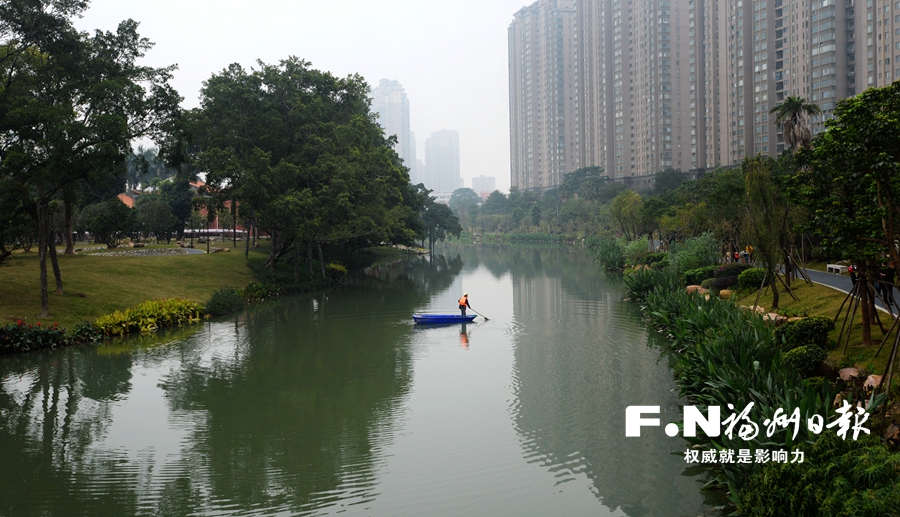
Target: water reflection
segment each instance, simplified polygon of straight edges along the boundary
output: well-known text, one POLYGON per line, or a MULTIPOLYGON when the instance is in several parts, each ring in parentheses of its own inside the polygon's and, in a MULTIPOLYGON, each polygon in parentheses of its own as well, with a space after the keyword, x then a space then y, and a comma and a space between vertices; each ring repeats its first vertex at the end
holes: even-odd
POLYGON ((643 344, 647 335, 632 307, 620 304, 621 286, 602 277, 587 254, 568 247, 446 247, 438 254, 365 271, 340 288, 260 305, 234 316, 167 333, 103 345, 0 358, 0 516, 237 515, 519 515, 560 512, 595 515, 601 503, 611 515, 679 515, 701 506, 695 482, 679 475, 682 459, 668 454, 680 445, 668 438, 624 441, 624 407, 631 404, 662 404, 666 419, 676 414, 669 372, 643 344), (492 321, 433 328, 412 325, 410 314, 454 304, 465 281, 492 321))
POLYGON ((375 496, 375 471, 382 449, 392 440, 391 419, 408 391, 411 377, 407 316, 434 292, 447 288, 462 269, 461 259, 423 258, 367 271, 339 291, 291 298, 259 306, 235 317, 171 333, 107 345, 1 358, 0 372, 0 515, 183 515, 200 513, 307 512, 333 504, 337 493, 359 505, 375 496))
POLYGON ((605 277, 587 254, 571 247, 478 246, 458 249, 467 265, 482 263, 498 278, 511 274, 515 325, 515 359, 513 389, 516 399, 512 412, 527 460, 551 471, 561 486, 582 475, 589 477, 596 497, 610 510, 620 510, 631 516, 660 515, 695 515, 703 503, 697 479, 684 476, 659 476, 660 472, 680 473, 685 468, 680 454, 687 442, 647 432, 639 439, 624 439, 624 412, 627 405, 661 405, 663 422, 680 420, 670 372, 657 362, 657 353, 646 346, 647 334, 633 305, 623 304, 621 279, 605 277))

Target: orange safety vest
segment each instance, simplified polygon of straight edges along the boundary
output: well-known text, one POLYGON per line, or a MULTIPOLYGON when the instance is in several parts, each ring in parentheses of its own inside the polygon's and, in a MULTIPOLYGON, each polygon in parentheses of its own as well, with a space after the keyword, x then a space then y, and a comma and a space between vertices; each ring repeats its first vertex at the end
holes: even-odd
POLYGON ((467 306, 467 296, 464 296, 460 298, 458 302, 460 306, 467 306))

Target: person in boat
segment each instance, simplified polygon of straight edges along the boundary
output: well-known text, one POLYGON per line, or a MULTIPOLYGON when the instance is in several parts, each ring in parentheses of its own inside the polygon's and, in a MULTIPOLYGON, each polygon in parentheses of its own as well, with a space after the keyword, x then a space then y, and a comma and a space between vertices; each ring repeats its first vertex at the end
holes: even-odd
POLYGON ((464 318, 466 315, 466 309, 471 307, 468 300, 468 293, 464 293, 462 297, 458 301, 461 314, 464 318))

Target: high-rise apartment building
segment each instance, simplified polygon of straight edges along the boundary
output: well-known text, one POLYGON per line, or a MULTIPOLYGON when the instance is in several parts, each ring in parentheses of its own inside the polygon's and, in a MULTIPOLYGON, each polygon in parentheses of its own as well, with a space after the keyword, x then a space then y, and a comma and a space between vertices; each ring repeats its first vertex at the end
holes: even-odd
POLYGON ((413 169, 416 159, 416 149, 414 136, 410 129, 410 109, 408 99, 404 89, 398 81, 394 80, 382 79, 377 87, 372 90, 372 111, 378 113, 378 122, 384 129, 387 136, 397 135, 397 142, 395 149, 407 168, 413 169))
POLYGON ((584 124, 583 163, 602 166, 609 176, 639 187, 652 185, 652 174, 667 168, 687 169, 690 165, 689 141, 690 121, 688 67, 690 46, 688 36, 689 14, 685 0, 579 0, 578 5, 581 53, 584 57, 582 71, 582 117, 584 124))
POLYGON ((424 185, 438 194, 444 194, 451 193, 460 187, 462 181, 460 175, 459 144, 458 132, 443 129, 433 133, 425 142, 425 172, 424 185))
POLYGON ((576 20, 575 0, 540 0, 518 11, 508 30, 509 52, 510 124, 510 152, 512 185, 524 189, 544 189, 558 185, 565 174, 581 166, 579 103, 579 62, 576 20))
POLYGON ((785 150, 784 138, 769 111, 792 95, 818 105, 824 113, 810 121, 813 134, 824 131, 824 121, 832 117, 838 100, 858 94, 868 87, 887 85, 900 78, 900 0, 575 0, 575 69, 579 80, 560 85, 577 91, 579 115, 570 115, 576 123, 573 146, 581 155, 562 171, 543 161, 526 161, 533 146, 522 147, 535 130, 534 110, 521 100, 547 93, 547 72, 526 51, 544 53, 549 43, 522 31, 525 15, 551 2, 539 2, 516 13, 510 33, 511 184, 520 188, 538 187, 525 179, 550 175, 558 178, 579 166, 601 165, 610 176, 638 187, 651 185, 654 172, 670 167, 693 173, 740 163, 744 157, 758 154, 777 156, 785 150))

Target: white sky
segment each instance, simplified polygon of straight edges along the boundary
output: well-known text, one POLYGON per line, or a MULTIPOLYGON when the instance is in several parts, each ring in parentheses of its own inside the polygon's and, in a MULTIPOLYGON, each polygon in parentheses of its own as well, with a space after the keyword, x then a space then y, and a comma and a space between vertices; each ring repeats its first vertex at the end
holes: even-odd
POLYGON ((185 108, 196 107, 202 82, 234 61, 250 68, 259 59, 272 64, 291 55, 310 61, 313 67, 342 77, 359 72, 373 88, 383 78, 397 80, 404 86, 410 103, 411 128, 416 134, 418 158, 424 158, 424 140, 440 128, 459 131, 461 171, 466 187, 471 187, 471 177, 495 176, 498 190, 509 190, 508 68, 507 29, 517 11, 532 0, 296 0, 292 2, 271 0, 157 0, 138 2, 131 0, 91 0, 89 10, 76 25, 82 30, 113 30, 121 20, 131 18, 140 22, 139 33, 157 44, 144 61, 153 66, 178 64, 173 83, 184 98, 185 108))

